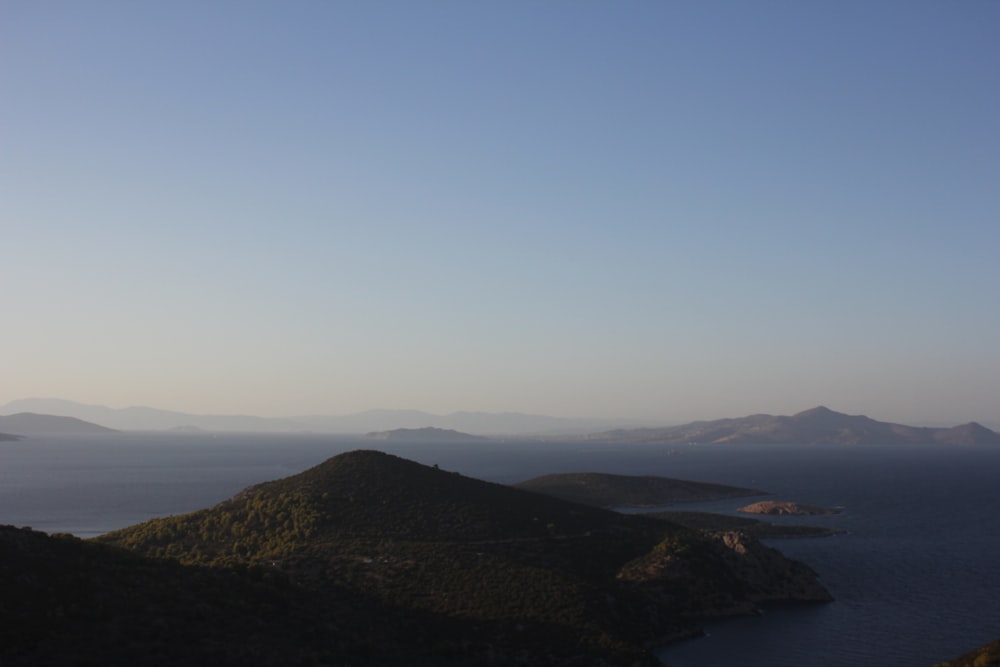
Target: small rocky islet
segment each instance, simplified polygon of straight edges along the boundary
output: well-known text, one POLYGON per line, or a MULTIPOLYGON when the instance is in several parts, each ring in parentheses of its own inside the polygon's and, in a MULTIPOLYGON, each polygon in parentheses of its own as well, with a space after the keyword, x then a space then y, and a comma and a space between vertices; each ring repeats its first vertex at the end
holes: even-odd
POLYGON ((808 516, 831 515, 839 514, 842 510, 827 508, 788 501, 767 500, 753 503, 740 508, 736 511, 748 514, 773 515, 808 516))

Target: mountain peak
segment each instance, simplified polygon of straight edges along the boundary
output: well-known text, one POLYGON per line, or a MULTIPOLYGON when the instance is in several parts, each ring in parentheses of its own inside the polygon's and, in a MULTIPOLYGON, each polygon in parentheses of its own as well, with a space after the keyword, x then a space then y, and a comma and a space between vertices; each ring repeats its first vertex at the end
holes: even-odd
POLYGON ((1000 445, 1000 435, 974 421, 947 429, 942 430, 935 434, 935 439, 941 442, 963 445, 980 445, 985 444, 1000 445))
POLYGON ((845 416, 844 414, 832 410, 822 405, 820 405, 815 407, 798 413, 792 416, 795 418, 800 418, 825 416, 845 416))
POLYGON ((846 445, 929 444, 1000 445, 1000 435, 974 422, 950 428, 918 427, 879 421, 863 415, 850 415, 833 411, 823 405, 789 416, 753 415, 741 418, 699 422, 658 429, 623 430, 592 435, 591 439, 602 438, 617 442, 655 442, 665 444, 713 443, 722 444, 742 443, 761 444, 842 444, 846 445))

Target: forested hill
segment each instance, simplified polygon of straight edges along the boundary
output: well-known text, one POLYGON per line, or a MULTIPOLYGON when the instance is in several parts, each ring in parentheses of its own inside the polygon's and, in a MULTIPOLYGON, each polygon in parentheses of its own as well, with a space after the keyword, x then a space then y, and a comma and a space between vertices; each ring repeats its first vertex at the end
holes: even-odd
MULTIPOLYGON (((151 521, 98 538, 101 543, 119 546, 149 557, 171 557, 190 567, 234 568, 278 576, 340 609, 359 598, 394 624, 393 639, 373 637, 373 653, 390 665, 389 655, 405 646, 411 664, 633 664, 654 664, 645 647, 656 640, 692 632, 699 618, 752 611, 763 600, 829 600, 810 570, 738 533, 708 535, 659 520, 625 515, 469 478, 371 450, 339 455, 299 475, 252 487, 215 507, 190 514, 151 521)), ((316 631, 334 643, 342 629, 325 624, 316 631)), ((334 613, 324 607, 318 617, 334 613)))

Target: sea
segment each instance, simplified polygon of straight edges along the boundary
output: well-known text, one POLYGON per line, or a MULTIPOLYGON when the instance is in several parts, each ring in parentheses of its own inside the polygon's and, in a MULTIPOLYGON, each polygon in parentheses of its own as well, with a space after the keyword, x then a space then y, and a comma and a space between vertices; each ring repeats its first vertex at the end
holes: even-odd
MULTIPOLYGON (((669 667, 855 667, 930 667, 1000 637, 1000 448, 696 445, 676 447, 585 442, 495 440, 473 443, 398 443, 313 434, 121 433, 97 436, 37 436, 14 442, 0 442, 0 523, 86 538, 142 521, 213 506, 250 485, 295 474, 337 454, 356 449, 377 449, 495 483, 512 483, 546 473, 587 471, 656 475, 761 489, 776 499, 839 508, 841 514, 809 517, 774 517, 774 521, 826 526, 847 532, 833 537, 769 540, 768 544, 813 568, 835 599, 833 603, 766 607, 756 615, 708 623, 705 636, 660 647, 656 656, 669 667)), ((673 507, 731 513, 750 500, 737 499, 673 507)))

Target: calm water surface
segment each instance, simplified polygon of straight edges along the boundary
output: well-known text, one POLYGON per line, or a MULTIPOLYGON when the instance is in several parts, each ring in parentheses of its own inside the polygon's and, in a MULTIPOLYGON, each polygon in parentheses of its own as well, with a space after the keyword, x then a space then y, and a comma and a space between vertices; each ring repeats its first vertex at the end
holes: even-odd
MULTIPOLYGON (((292 475, 345 450, 376 448, 487 480, 508 483, 551 472, 590 471, 660 475, 754 487, 772 492, 775 498, 845 508, 839 516, 778 520, 828 525, 849 531, 847 535, 821 539, 775 541, 770 544, 813 567, 837 600, 828 605, 768 609, 760 616, 709 624, 707 637, 665 647, 658 656, 671 667, 743 666, 750 667, 878 665, 904 667, 929 666, 1000 636, 1000 449, 892 448, 685 447, 627 446, 592 443, 495 442, 472 445, 401 445, 316 435, 228 435, 120 433, 113 436, 39 437, 0 445, 0 522, 87 537, 152 518, 213 506, 251 484, 292 475)), ((746 501, 724 501, 684 507, 731 513, 746 501)))

